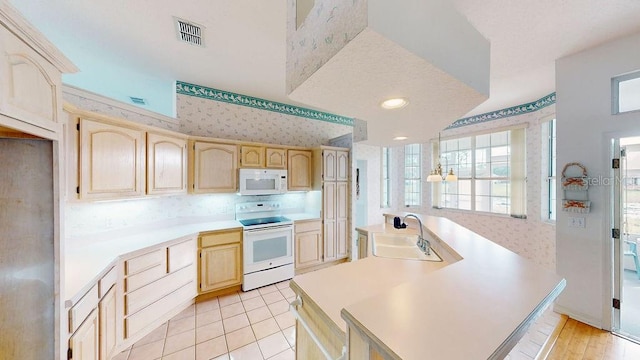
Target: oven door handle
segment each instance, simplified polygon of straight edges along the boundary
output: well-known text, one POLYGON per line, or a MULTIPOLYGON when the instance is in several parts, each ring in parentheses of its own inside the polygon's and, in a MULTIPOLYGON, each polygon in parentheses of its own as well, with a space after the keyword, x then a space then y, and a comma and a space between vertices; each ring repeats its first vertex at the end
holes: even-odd
POLYGON ((280 226, 276 226, 265 228, 249 229, 245 229, 244 232, 251 233, 258 233, 263 234, 277 232, 284 230, 289 230, 293 228, 293 225, 278 225, 280 226))

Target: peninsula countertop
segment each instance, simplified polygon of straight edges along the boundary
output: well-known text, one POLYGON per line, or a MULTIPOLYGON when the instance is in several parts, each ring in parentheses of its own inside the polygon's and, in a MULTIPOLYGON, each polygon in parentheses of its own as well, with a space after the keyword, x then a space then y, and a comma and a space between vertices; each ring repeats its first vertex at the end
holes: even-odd
MULTIPOLYGON (((442 241, 441 245, 450 250, 453 260, 441 263, 373 257, 294 277, 292 287, 312 299, 341 330, 345 331, 348 324, 362 332, 394 359, 485 359, 505 355, 524 333, 529 325, 555 298, 565 286, 565 280, 548 270, 445 218, 419 215, 426 230, 442 241)), ((410 229, 395 230, 390 223, 359 228, 370 234, 378 232, 396 233, 410 229)))

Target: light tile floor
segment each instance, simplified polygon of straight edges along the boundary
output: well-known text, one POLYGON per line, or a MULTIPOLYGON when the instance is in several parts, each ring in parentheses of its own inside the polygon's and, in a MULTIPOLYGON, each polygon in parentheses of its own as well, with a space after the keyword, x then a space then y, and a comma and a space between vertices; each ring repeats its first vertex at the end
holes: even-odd
POLYGON ((214 298, 204 302, 196 303, 153 331, 130 348, 115 356, 114 360, 254 360, 293 360, 295 345, 295 319, 288 309, 288 305, 296 296, 289 287, 289 280, 247 292, 239 292, 214 298))

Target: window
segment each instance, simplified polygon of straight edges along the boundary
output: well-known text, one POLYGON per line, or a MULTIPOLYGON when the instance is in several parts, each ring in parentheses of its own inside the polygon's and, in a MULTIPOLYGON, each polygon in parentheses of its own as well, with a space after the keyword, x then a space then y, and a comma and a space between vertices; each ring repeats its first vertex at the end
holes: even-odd
POLYGON ((458 175, 458 182, 444 182, 439 186, 444 209, 448 208, 505 214, 509 214, 520 217, 524 215, 524 174, 525 170, 524 161, 524 129, 515 129, 442 141, 440 147, 441 160, 443 164, 443 171, 451 169, 458 175))
POLYGON ((544 144, 547 151, 543 151, 543 164, 545 164, 545 179, 544 184, 546 187, 543 191, 543 202, 544 220, 556 221, 556 152, 556 118, 543 123, 543 138, 546 143, 544 144))
POLYGON ((390 172, 389 164, 390 154, 390 149, 386 147, 382 147, 381 150, 381 207, 386 208, 390 207, 390 191, 391 187, 390 172))
POLYGON ((405 152, 404 156, 405 160, 404 166, 405 174, 404 179, 405 177, 405 206, 408 207, 421 206, 421 144, 411 144, 409 145, 405 145, 405 152))
POLYGON ((613 107, 612 112, 615 114, 638 110, 640 110, 640 71, 616 77, 612 79, 612 92, 613 102, 612 100, 613 107))

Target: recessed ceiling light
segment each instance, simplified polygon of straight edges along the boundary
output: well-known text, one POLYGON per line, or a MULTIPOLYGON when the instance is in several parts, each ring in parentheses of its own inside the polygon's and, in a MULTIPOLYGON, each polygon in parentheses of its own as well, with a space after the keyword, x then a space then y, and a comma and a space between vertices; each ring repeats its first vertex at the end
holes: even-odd
POLYGON ((393 140, 395 140, 399 141, 408 139, 408 137, 404 136, 396 136, 398 137, 394 137, 393 140))
POLYGON ((386 100, 381 103, 381 107, 385 108, 386 109, 396 109, 401 108, 407 105, 408 104, 408 100, 404 98, 392 98, 386 100))

